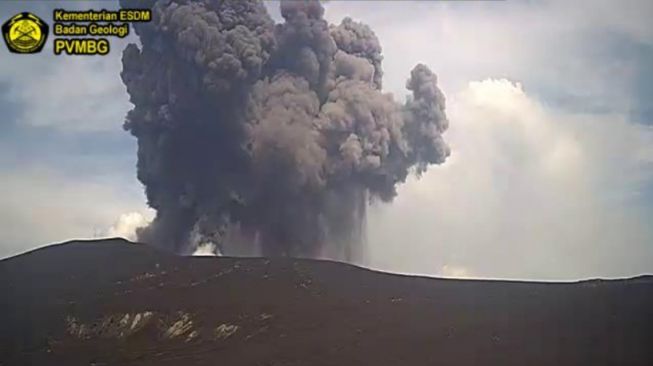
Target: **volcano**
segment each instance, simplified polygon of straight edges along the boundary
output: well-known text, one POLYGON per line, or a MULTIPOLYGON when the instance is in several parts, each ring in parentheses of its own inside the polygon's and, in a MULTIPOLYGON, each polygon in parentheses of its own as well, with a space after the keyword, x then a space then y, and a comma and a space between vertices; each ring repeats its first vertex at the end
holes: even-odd
POLYGON ((247 365, 258 366, 349 365, 653 365, 653 277, 646 276, 622 280, 593 280, 570 283, 552 283, 424 278, 377 272, 338 262, 281 258, 180 257, 119 239, 76 241, 50 246, 0 261, 0 365, 247 365))

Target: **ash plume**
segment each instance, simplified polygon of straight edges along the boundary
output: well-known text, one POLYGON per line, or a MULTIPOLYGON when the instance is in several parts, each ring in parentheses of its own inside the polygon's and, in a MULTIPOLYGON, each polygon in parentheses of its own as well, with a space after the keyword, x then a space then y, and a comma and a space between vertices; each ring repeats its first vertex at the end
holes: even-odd
POLYGON ((440 135, 448 128, 444 97, 437 85, 437 78, 425 65, 417 65, 411 73, 406 86, 413 93, 403 105, 382 91, 382 54, 378 39, 369 27, 346 17, 339 25, 330 25, 323 19, 324 9, 318 1, 281 1, 282 24, 275 24, 260 1, 235 0, 169 1, 121 1, 124 7, 151 7, 154 21, 135 25, 142 46, 131 44, 124 50, 122 78, 134 107, 128 114, 124 127, 138 140, 138 179, 144 184, 149 205, 157 211, 153 223, 138 232, 140 240, 183 254, 190 254, 199 246, 214 245, 221 254, 261 254, 269 256, 325 257, 357 261, 363 254, 366 208, 372 198, 390 202, 396 194, 396 187, 413 171, 420 175, 431 164, 443 163, 450 151, 440 135))

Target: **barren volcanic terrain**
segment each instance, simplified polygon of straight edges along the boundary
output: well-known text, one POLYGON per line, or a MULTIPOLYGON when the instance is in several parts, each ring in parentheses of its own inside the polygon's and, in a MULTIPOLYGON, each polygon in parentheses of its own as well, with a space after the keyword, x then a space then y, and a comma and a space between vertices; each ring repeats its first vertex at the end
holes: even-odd
POLYGON ((262 366, 363 365, 653 365, 653 277, 642 277, 625 280, 547 283, 432 279, 380 273, 345 264, 314 260, 253 258, 175 257, 146 246, 115 239, 54 245, 0 261, 0 365, 258 365, 262 366))

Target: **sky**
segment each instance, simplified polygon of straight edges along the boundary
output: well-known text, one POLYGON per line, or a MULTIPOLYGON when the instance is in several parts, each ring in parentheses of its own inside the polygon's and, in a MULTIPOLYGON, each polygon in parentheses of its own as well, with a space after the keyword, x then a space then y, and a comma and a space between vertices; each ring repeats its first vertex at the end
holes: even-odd
MULTIPOLYGON (((648 24, 653 16, 653 1, 564 1, 340 1, 325 2, 326 18, 333 24, 348 16, 372 26, 383 47, 384 89, 401 99, 406 96, 405 82, 414 64, 425 63, 435 72, 446 98, 450 128, 444 135, 453 152, 445 164, 431 167, 421 178, 413 177, 399 188, 399 194, 392 204, 373 203, 369 213, 367 243, 368 258, 361 265, 388 271, 452 277, 558 280, 624 277, 653 272, 653 27, 648 24)), ((54 57, 50 44, 37 56, 13 55, 0 46, 0 259, 51 243, 77 238, 120 236, 133 238, 133 227, 145 224, 154 213, 147 208, 142 185, 136 180, 136 142, 121 126, 131 105, 120 77, 122 48, 135 38, 111 39, 111 53, 106 56, 54 57)), ((117 2, 35 2, 0 2, 1 21, 21 11, 32 11, 47 20, 53 8, 118 8, 117 2)), ((278 3, 267 2, 271 15, 279 20, 278 3)))

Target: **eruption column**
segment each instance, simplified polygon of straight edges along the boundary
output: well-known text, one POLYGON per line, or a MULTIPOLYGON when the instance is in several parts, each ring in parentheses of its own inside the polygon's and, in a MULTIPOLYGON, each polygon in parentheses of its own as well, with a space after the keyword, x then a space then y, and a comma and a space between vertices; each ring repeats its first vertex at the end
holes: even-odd
POLYGON ((237 0, 169 1, 121 1, 125 7, 151 7, 154 21, 135 25, 142 46, 131 44, 124 50, 122 78, 135 107, 128 113, 124 127, 138 140, 138 178, 145 186, 149 205, 157 211, 155 221, 138 233, 140 240, 186 255, 198 246, 211 242, 222 254, 317 257, 356 261, 362 257, 366 206, 372 198, 390 202, 396 194, 396 187, 413 170, 420 175, 429 165, 443 163, 450 151, 440 135, 447 129, 444 96, 438 88, 436 76, 424 64, 414 67, 406 86, 413 93, 403 105, 382 91, 382 49, 372 29, 347 17, 338 25, 330 25, 323 19, 324 9, 318 1, 281 1, 282 24, 274 24, 261 2, 237 0))

